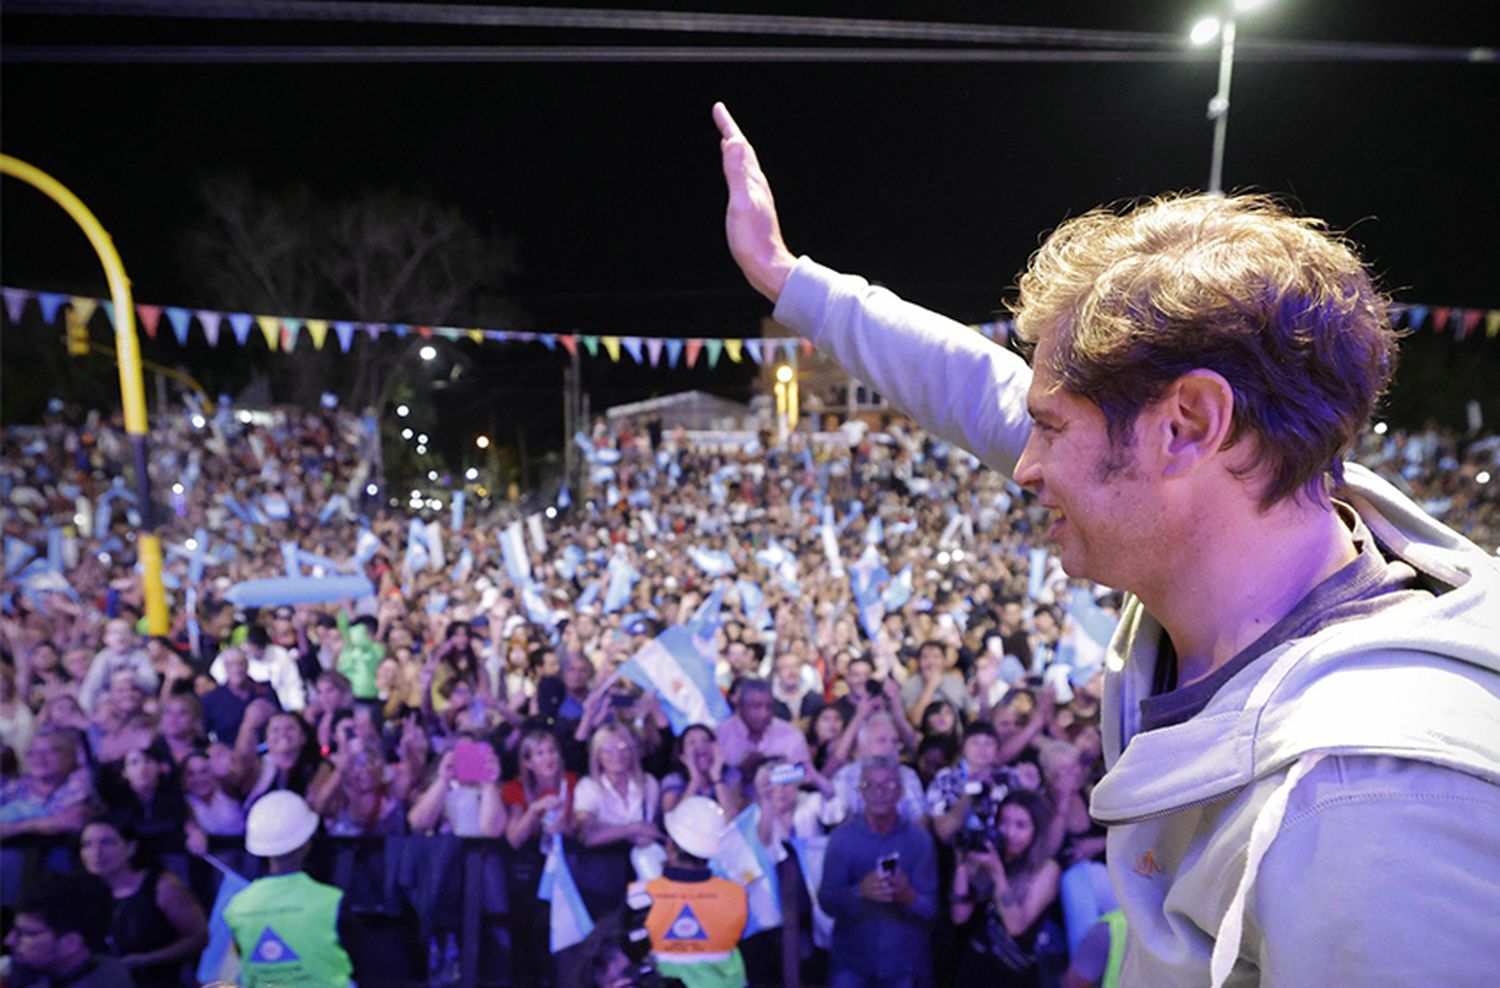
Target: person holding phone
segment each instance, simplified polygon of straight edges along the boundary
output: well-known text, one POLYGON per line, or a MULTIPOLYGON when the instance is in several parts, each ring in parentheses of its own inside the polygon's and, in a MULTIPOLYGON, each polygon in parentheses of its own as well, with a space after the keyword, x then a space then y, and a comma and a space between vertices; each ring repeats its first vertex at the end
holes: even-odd
POLYGON ((936 856, 932 839, 922 827, 905 819, 898 810, 902 789, 898 762, 889 757, 875 757, 861 763, 861 783, 865 813, 848 818, 830 837, 817 900, 834 921, 830 955, 830 988, 859 988, 863 986, 927 986, 932 978, 930 942, 937 901, 936 856))

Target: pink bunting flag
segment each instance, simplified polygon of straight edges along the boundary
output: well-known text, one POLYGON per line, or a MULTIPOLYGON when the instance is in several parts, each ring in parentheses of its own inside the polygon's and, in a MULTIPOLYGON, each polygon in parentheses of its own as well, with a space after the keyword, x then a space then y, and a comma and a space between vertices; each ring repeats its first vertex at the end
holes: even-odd
POLYGON ((1460 339, 1467 338, 1474 330, 1477 326, 1483 314, 1481 310, 1474 309, 1464 311, 1461 322, 1461 332, 1460 339))
POLYGON ((20 289, 4 288, 3 293, 6 311, 13 325, 18 325, 21 321, 26 304, 30 297, 30 293, 20 289))
POLYGON ((663 346, 663 340, 659 338, 647 338, 644 342, 650 365, 654 367, 658 366, 663 346))
POLYGON ((685 349, 687 365, 690 369, 694 366, 705 342, 701 339, 688 339, 685 345, 685 349))
POLYGON ((571 356, 577 357, 578 353, 577 341, 575 336, 571 334, 566 334, 558 337, 558 339, 571 356))
POLYGON ((1433 308, 1433 331, 1435 334, 1443 331, 1448 321, 1450 313, 1450 307, 1443 306, 1433 308))
POLYGON ((160 306, 141 303, 137 303, 136 308, 138 320, 147 337, 152 340, 156 339, 158 324, 162 310, 160 306))

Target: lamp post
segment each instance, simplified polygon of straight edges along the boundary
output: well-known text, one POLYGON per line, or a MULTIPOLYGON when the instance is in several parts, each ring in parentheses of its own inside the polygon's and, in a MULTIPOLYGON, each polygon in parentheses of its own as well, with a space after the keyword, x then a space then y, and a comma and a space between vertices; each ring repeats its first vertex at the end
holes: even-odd
POLYGON ((1217 90, 1208 103, 1207 116, 1214 124, 1214 134, 1208 190, 1209 194, 1222 194, 1222 169, 1227 132, 1236 28, 1235 14, 1252 10, 1263 5, 1266 0, 1233 0, 1228 16, 1223 19, 1211 16, 1203 18, 1194 25, 1190 33, 1190 41, 1196 45, 1205 44, 1217 37, 1220 41, 1220 51, 1217 90))

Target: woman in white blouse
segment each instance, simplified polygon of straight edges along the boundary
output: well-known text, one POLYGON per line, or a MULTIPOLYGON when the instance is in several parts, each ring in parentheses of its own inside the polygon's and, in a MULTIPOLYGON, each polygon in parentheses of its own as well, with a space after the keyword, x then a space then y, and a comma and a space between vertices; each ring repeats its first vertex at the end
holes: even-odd
POLYGON ((658 781, 643 770, 638 742, 628 727, 620 724, 610 724, 599 728, 590 741, 590 773, 577 784, 573 805, 579 839, 588 847, 627 841, 638 848, 664 841, 664 837, 656 822, 660 794, 658 781))

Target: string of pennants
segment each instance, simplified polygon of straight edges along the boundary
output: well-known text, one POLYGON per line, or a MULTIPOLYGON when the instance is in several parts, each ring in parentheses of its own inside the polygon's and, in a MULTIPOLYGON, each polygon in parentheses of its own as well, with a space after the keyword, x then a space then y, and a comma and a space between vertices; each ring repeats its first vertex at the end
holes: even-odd
MULTIPOLYGON (((687 367, 694 367, 702 356, 712 368, 725 356, 737 364, 748 358, 759 365, 776 358, 778 349, 788 359, 800 348, 811 354, 812 344, 792 338, 688 338, 552 333, 352 321, 242 313, 136 303, 137 322, 148 338, 155 341, 164 321, 179 345, 187 346, 195 321, 209 346, 219 345, 226 327, 237 346, 248 346, 253 333, 272 351, 292 352, 305 336, 315 350, 323 349, 331 332, 341 351, 348 352, 361 333, 373 341, 383 335, 506 343, 539 343, 551 350, 561 347, 575 357, 581 348, 592 359, 602 349, 611 362, 619 362, 622 351, 638 364, 677 366, 685 358, 687 367)), ((1452 335, 1457 343, 1474 334, 1482 322, 1487 339, 1500 335, 1500 310, 1406 304, 1392 306, 1392 319, 1397 328, 1452 335)), ((81 326, 102 311, 113 327, 113 305, 110 300, 8 287, 0 288, 11 324, 19 325, 27 307, 34 299, 46 324, 55 325, 59 311, 67 304, 81 326)), ((968 327, 1002 344, 1008 341, 1014 326, 1010 320, 997 320, 968 327)))

